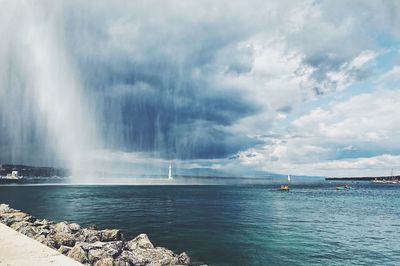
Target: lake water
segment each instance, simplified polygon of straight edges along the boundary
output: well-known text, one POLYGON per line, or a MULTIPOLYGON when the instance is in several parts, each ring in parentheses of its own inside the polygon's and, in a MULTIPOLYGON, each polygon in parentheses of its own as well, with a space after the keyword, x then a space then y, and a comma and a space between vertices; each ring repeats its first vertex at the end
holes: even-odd
POLYGON ((186 251, 192 259, 194 265, 205 263, 211 265, 400 265, 400 186, 392 185, 376 185, 369 183, 351 183, 353 189, 346 191, 335 191, 335 183, 324 182, 292 184, 290 192, 278 192, 276 184, 213 186, 74 186, 70 185, 34 186, 0 186, 0 201, 38 217, 59 221, 64 220, 78 223, 84 226, 95 224, 100 228, 120 228, 129 239, 145 231, 155 245, 168 247, 177 253, 186 251))

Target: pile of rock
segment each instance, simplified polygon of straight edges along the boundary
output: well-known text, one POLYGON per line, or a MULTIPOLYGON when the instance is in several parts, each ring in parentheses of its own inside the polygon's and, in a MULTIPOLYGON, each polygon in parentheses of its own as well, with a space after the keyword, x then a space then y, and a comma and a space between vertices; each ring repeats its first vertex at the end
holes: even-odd
POLYGON ((96 230, 96 228, 81 228, 79 224, 62 222, 57 223, 43 219, 39 219, 18 210, 13 209, 5 204, 0 204, 0 222, 1 222, 21 233, 26 235, 82 263, 88 265, 104 266, 157 265, 190 265, 190 259, 184 252, 178 255, 167 249, 162 247, 154 247, 150 241, 146 234, 141 234, 135 238, 129 241, 125 240, 120 230, 111 229, 101 230, 96 230))

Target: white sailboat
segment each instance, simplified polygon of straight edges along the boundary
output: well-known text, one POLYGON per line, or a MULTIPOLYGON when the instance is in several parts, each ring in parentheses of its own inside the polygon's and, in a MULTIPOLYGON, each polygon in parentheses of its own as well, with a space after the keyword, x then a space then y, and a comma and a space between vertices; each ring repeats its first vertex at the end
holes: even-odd
POLYGON ((168 180, 172 180, 173 179, 172 174, 172 166, 170 162, 169 167, 168 176, 168 180))

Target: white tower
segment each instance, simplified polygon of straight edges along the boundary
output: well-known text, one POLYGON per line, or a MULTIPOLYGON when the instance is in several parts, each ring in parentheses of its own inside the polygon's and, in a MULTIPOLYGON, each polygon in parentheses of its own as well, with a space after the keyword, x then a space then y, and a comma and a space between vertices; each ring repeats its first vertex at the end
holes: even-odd
POLYGON ((169 167, 168 176, 168 180, 172 180, 173 179, 172 176, 172 167, 170 162, 169 167))

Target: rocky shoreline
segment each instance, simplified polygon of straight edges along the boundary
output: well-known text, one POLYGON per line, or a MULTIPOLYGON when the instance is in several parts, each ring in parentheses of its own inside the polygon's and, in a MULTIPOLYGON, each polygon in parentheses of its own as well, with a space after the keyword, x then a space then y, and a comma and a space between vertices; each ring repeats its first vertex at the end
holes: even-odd
POLYGON ((5 204, 0 204, 0 222, 27 236, 40 242, 85 265, 104 266, 138 266, 191 265, 190 259, 185 252, 178 255, 166 248, 153 246, 146 234, 141 234, 131 240, 127 241, 124 237, 120 230, 112 229, 98 230, 94 227, 88 228, 81 228, 80 224, 63 222, 56 223, 45 219, 38 219, 28 214, 12 208, 5 204))

